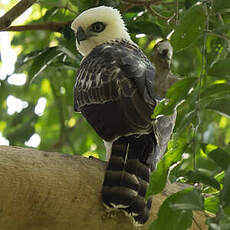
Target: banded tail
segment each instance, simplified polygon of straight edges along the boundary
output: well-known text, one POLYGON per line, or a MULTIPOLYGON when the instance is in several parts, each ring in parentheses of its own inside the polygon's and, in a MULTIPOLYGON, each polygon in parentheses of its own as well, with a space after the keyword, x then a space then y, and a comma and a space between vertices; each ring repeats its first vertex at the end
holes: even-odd
POLYGON ((148 187, 150 175, 155 166, 153 161, 155 148, 155 139, 153 133, 139 136, 134 135, 125 137, 121 137, 112 144, 111 154, 106 171, 102 191, 102 199, 106 208, 114 208, 122 210, 132 217, 136 225, 144 224, 148 219, 152 201, 151 197, 147 202, 145 199, 146 192, 148 187))

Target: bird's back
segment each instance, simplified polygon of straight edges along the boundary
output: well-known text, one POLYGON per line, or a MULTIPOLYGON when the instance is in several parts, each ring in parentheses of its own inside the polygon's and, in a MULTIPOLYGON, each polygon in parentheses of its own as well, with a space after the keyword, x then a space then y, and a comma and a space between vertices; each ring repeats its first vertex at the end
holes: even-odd
POLYGON ((119 136, 134 134, 143 134, 148 133, 152 130, 151 117, 156 103, 154 99, 154 81, 155 69, 140 49, 135 44, 125 41, 112 41, 96 47, 82 62, 78 72, 74 92, 75 110, 80 111, 103 139, 110 141, 119 136))

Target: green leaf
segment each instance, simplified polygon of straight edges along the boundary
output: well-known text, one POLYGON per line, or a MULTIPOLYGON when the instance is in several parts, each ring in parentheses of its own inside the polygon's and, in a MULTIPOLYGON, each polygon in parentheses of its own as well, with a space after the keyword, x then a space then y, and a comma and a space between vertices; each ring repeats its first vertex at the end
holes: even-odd
POLYGON ((186 48, 198 39, 203 33, 205 26, 205 22, 206 18, 202 4, 198 4, 200 5, 195 5, 188 10, 183 13, 185 14, 182 15, 178 25, 176 26, 175 31, 172 36, 171 38, 171 42, 173 47, 175 51, 179 51, 186 48))
POLYGON ((225 173, 224 179, 223 182, 223 188, 220 192, 220 201, 224 208, 225 207, 230 205, 230 166, 229 166, 225 173))
MULTIPOLYGON (((230 205, 228 205, 224 207, 224 213, 230 217, 230 205)), ((230 219, 230 218, 229 217, 229 219, 230 219)))
POLYGON ((78 7, 80 12, 82 12, 92 7, 95 7, 95 3, 94 0, 83 1, 81 0, 70 0, 72 4, 77 6, 78 7))
POLYGON ((226 58, 225 60, 221 60, 216 63, 209 69, 208 74, 215 77, 220 78, 225 78, 230 77, 230 58, 226 58))
POLYGON ((163 37, 163 34, 159 26, 156 24, 152 22, 148 21, 135 21, 131 20, 133 21, 128 21, 129 23, 127 25, 128 29, 130 33, 138 34, 143 33, 149 35, 161 37, 163 37))
POLYGON ((60 4, 60 0, 48 0, 50 1, 44 0, 40 0, 39 4, 40 3, 43 7, 50 8, 52 8, 58 5, 59 2, 60 4))
POLYGON ((161 208, 161 213, 158 219, 153 222, 149 227, 148 230, 187 230, 190 226, 191 228, 192 220, 192 212, 190 211, 171 211, 168 207, 161 208))
POLYGON ((219 190, 220 188, 220 186, 217 180, 216 179, 201 172, 197 170, 195 171, 188 171, 185 176, 186 180, 187 178, 187 183, 200 183, 200 182, 209 186, 211 186, 216 189, 219 190))
POLYGON ((74 61, 78 61, 78 59, 76 55, 69 49, 67 47, 61 46, 59 48, 60 52, 61 51, 65 54, 70 58, 74 60, 74 61))
POLYGON ((157 168, 152 174, 150 179, 150 183, 146 194, 146 197, 148 197, 153 194, 156 194, 162 191, 164 188, 167 181, 169 167, 175 162, 179 160, 180 160, 181 156, 183 153, 187 145, 186 140, 182 138, 180 139, 176 139, 175 142, 175 146, 172 146, 169 150, 165 155, 163 159, 158 163, 157 168))
POLYGON ((228 32, 230 29, 230 25, 228 24, 224 24, 226 25, 220 25, 222 26, 218 25, 219 26, 212 31, 218 33, 228 32))
POLYGON ((61 65, 62 69, 77 71, 79 69, 77 68, 78 66, 76 63, 75 65, 71 63, 67 62, 63 62, 60 61, 53 63, 50 65, 51 67, 60 68, 61 65))
POLYGON ((181 102, 184 98, 185 99, 188 94, 189 91, 193 86, 197 80, 198 79, 194 77, 191 77, 178 81, 171 86, 168 91, 166 97, 169 98, 169 102, 167 104, 164 99, 154 110, 154 114, 153 116, 155 117, 160 114, 168 115, 172 114, 177 104, 181 102))
POLYGON ((177 128, 177 134, 181 134, 183 135, 185 128, 185 127, 189 127, 194 121, 196 121, 197 112, 195 110, 191 110, 190 112, 184 115, 179 123, 178 127, 177 128))
POLYGON ((186 9, 187 9, 191 7, 200 0, 185 0, 185 4, 184 2, 186 9))
POLYGON ((217 164, 219 166, 223 169, 225 170, 229 167, 230 163, 230 153, 227 152, 220 148, 218 148, 208 153, 208 157, 215 161, 217 164))
POLYGON ((37 118, 37 116, 35 115, 33 115, 30 120, 29 120, 26 122, 18 124, 15 128, 13 127, 9 128, 11 129, 4 130, 4 136, 9 140, 11 145, 14 145, 21 142, 23 143, 28 140, 31 135, 34 134, 35 130, 34 126, 34 122, 36 122, 37 118))
POLYGON ((230 98, 220 98, 222 99, 217 99, 210 102, 205 108, 208 109, 213 110, 220 114, 229 118, 230 118, 230 98))
POLYGON ((44 50, 38 50, 31 52, 27 54, 23 54, 18 57, 16 62, 15 67, 16 72, 22 72, 25 67, 27 67, 26 64, 27 64, 33 60, 44 52, 44 50))
POLYGON ((207 218, 207 225, 209 226, 209 230, 229 230, 230 228, 230 218, 227 216, 222 212, 218 212, 217 216, 215 217, 211 217, 207 218))
POLYGON ((49 16, 50 17, 56 14, 60 8, 56 7, 54 7, 46 11, 45 16, 44 14, 43 19, 45 22, 49 20, 49 16))
POLYGON ((201 211, 204 210, 204 201, 203 197, 199 191, 198 190, 189 188, 190 189, 186 189, 177 193, 176 193, 174 201, 170 205, 171 208, 179 210, 197 210, 201 211))
POLYGON ((179 101, 183 99, 187 96, 189 90, 193 87, 194 83, 198 80, 196 77, 188 77, 190 78, 185 78, 173 84, 170 88, 167 93, 167 98, 171 98, 176 101, 179 101))
POLYGON ((224 83, 220 83, 222 84, 215 84, 205 89, 201 92, 200 98, 202 99, 206 98, 210 96, 216 96, 220 94, 225 94, 230 92, 230 84, 224 83))
POLYGON ((225 9, 230 8, 230 1, 228 0, 218 0, 214 1, 214 9, 217 10, 225 9))
POLYGON ((153 222, 150 226, 148 230, 163 230, 161 229, 168 230, 179 230, 177 229, 183 230, 187 230, 190 226, 191 228, 192 220, 192 210, 203 210, 203 198, 200 193, 196 190, 190 189, 186 189, 184 190, 176 193, 167 198, 163 203, 160 208, 158 214, 158 219, 153 222))
POLYGON ((50 64, 59 56, 63 54, 59 49, 58 47, 52 47, 45 50, 33 59, 33 62, 28 73, 29 79, 29 83, 33 80, 43 71, 47 68, 49 64, 50 64))
POLYGON ((210 213, 216 214, 218 210, 218 208, 219 198, 215 196, 210 196, 212 197, 207 197, 204 202, 205 211, 212 212, 210 213))

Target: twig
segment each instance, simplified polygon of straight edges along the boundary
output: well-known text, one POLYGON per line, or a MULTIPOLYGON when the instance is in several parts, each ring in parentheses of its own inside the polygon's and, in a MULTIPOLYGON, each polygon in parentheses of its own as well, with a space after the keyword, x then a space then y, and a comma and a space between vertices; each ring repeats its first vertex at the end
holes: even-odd
POLYGON ((194 217, 193 218, 192 217, 193 221, 198 228, 200 230, 202 230, 201 227, 194 217))
MULTIPOLYGON (((159 5, 172 5, 177 4, 176 2, 164 2, 164 0, 157 0, 145 1, 137 0, 139 1, 131 0, 125 0, 121 2, 123 2, 123 4, 124 4, 136 6, 139 5, 146 5, 150 4, 159 5)), ((178 4, 181 4, 181 5, 184 3, 178 2, 178 4)))
POLYGON ((153 16, 156 16, 164 20, 168 20, 167 21, 172 17, 167 17, 160 15, 157 11, 153 10, 153 9, 150 4, 148 5, 146 5, 146 7, 153 16))
POLYGON ((61 32, 61 31, 65 26, 70 25, 72 21, 68 21, 64 22, 49 22, 45 24, 41 24, 27 25, 17 26, 13 26, 0 30, 1 31, 21 31, 38 30, 46 30, 54 32, 61 32))
POLYGON ((95 6, 99 6, 99 4, 100 0, 96 0, 95 2, 95 6))
POLYGON ((209 13, 207 4, 204 3, 204 7, 206 19, 205 31, 204 32, 203 38, 202 53, 202 57, 201 64, 202 68, 200 73, 198 87, 197 101, 195 110, 196 114, 196 118, 194 126, 193 137, 194 144, 193 149, 193 160, 192 158, 193 164, 193 170, 196 170, 196 160, 197 146, 199 145, 198 134, 200 127, 202 124, 201 111, 202 113, 201 97, 202 83, 204 83, 205 79, 207 76, 207 49, 206 45, 207 41, 207 32, 209 29, 209 13))
MULTIPOLYGON (((65 6, 63 8, 76 15, 77 15, 77 12, 72 9, 69 7, 70 3, 68 1, 65 6)), ((62 8, 61 6, 60 8, 62 8)))
MULTIPOLYGON (((58 111, 60 126, 60 130, 59 139, 57 143, 52 146, 52 148, 57 148, 61 149, 62 145, 63 146, 67 141, 70 147, 71 147, 74 154, 77 154, 77 152, 71 140, 70 135, 70 128, 66 127, 65 122, 66 118, 65 117, 65 110, 63 106, 63 102, 62 97, 56 92, 60 90, 59 86, 56 83, 54 79, 51 78, 51 86, 52 92, 54 96, 56 103, 58 103, 58 111)), ((58 71, 57 74, 59 73, 58 71)))
POLYGON ((123 14, 130 9, 134 7, 134 5, 132 4, 124 4, 124 5, 120 10, 121 14, 123 14))
POLYGON ((176 26, 178 24, 179 18, 179 0, 176 0, 176 26))
POLYGON ((38 0, 20 0, 16 5, 3 15, 0 19, 0 30, 2 30, 10 26, 13 21, 23 13, 37 1, 38 0))
POLYGON ((177 2, 165 2, 163 1, 155 2, 154 5, 176 5, 174 4, 182 5, 182 7, 184 3, 183 2, 179 2, 179 0, 178 0, 178 4, 177 2))
POLYGON ((230 37, 222 35, 222 34, 215 33, 213 32, 207 31, 208 34, 212 36, 218 37, 226 41, 226 42, 230 42, 230 37))
POLYGON ((142 0, 143 1, 139 0, 127 0, 125 1, 124 2, 124 3, 129 4, 138 5, 142 5, 155 4, 156 2, 160 2, 160 0, 152 0, 148 1, 142 0))

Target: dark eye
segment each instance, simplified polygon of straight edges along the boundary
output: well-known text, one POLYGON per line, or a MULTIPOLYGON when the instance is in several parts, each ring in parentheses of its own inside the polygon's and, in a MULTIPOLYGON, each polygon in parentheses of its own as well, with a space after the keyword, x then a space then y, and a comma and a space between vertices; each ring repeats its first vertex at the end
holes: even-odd
POLYGON ((168 54, 168 49, 164 49, 161 54, 162 56, 166 57, 168 54))
POLYGON ((94 32, 98 32, 96 33, 102 32, 105 28, 105 24, 101 22, 98 22, 94 23, 90 26, 92 26, 92 31, 94 32))

